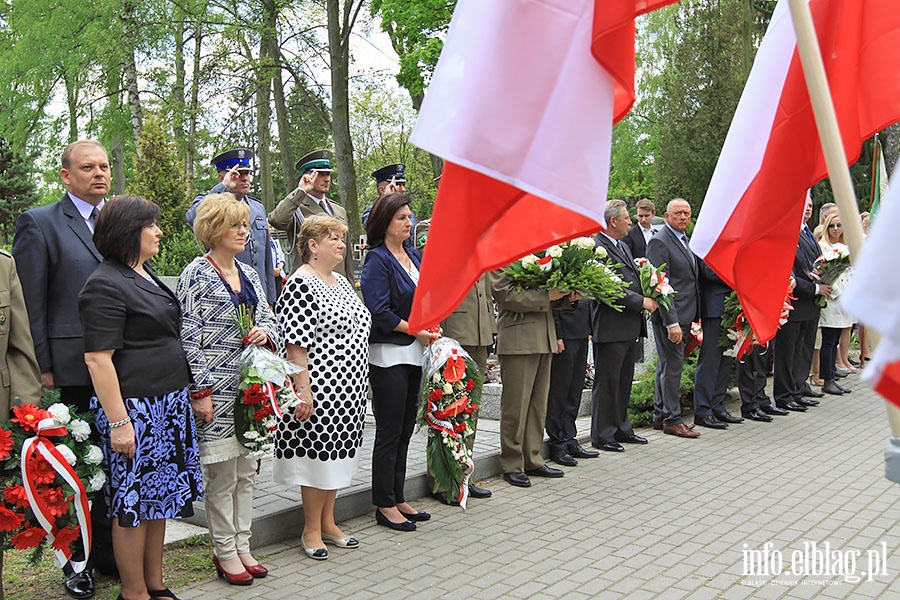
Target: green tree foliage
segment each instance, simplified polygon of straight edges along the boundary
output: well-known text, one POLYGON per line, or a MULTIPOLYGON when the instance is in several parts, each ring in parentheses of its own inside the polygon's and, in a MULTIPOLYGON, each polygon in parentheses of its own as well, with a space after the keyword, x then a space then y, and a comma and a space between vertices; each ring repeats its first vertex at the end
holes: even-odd
POLYGON ((167 130, 158 115, 150 114, 145 121, 143 131, 139 141, 141 158, 135 159, 133 184, 129 188, 129 192, 149 199, 161 207, 157 223, 164 235, 159 254, 152 262, 157 272, 163 275, 178 275, 191 260, 200 253, 201 249, 185 219, 185 213, 189 205, 184 196, 183 172, 180 167, 171 132, 167 130))
POLYGON ((9 247, 15 228, 15 223, 20 213, 35 205, 38 201, 35 186, 31 178, 33 167, 32 162, 26 159, 12 148, 6 139, 0 138, 0 247, 9 247))

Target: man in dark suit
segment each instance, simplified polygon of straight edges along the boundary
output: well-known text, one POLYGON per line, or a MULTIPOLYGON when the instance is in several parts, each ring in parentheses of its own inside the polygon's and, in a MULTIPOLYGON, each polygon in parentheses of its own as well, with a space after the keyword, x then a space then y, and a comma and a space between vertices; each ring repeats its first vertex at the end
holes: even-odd
POLYGON ((806 223, 812 214, 812 200, 808 195, 792 272, 795 281, 793 309, 789 314, 788 321, 776 332, 774 398, 777 408, 804 413, 809 407, 817 405, 818 401, 805 399, 803 393, 809 373, 820 309, 816 303, 816 295, 829 297, 832 286, 813 282, 809 275, 815 260, 821 253, 821 248, 814 238, 806 223))
POLYGON ((625 296, 617 302, 624 308, 619 312, 602 303, 592 302, 591 313, 595 371, 591 410, 592 415, 591 432, 592 445, 604 451, 621 452, 625 449, 621 443, 646 444, 648 440, 635 434, 627 413, 637 353, 635 341, 647 335, 643 310, 654 312, 658 306, 657 302, 642 295, 640 281, 640 275, 628 246, 622 242, 631 223, 625 203, 621 200, 611 200, 606 204, 605 215, 607 229, 596 237, 597 246, 605 249, 613 264, 622 264, 614 270, 630 286, 625 289, 625 296))
POLYGON ((681 375, 683 367, 686 337, 690 334, 691 323, 696 319, 699 310, 698 261, 689 248, 689 239, 685 233, 691 218, 691 206, 686 200, 678 198, 669 201, 665 215, 666 223, 649 241, 647 257, 653 265, 660 266, 664 264, 671 285, 676 291, 672 305, 668 308, 661 306, 651 317, 658 357, 655 387, 653 425, 668 434, 688 438, 699 438, 699 433, 693 430, 693 426, 684 424, 679 400, 681 375))
POLYGON ((722 318, 725 308, 725 301, 732 290, 704 263, 700 260, 701 316, 703 339, 700 349, 695 378, 694 407, 695 415, 694 424, 716 429, 726 429, 730 423, 740 423, 744 419, 730 414, 724 404, 733 363, 732 359, 724 355, 725 347, 720 344, 722 318))
POLYGON ((738 390, 741 397, 741 413, 744 418, 754 421, 763 422, 769 422, 773 420, 772 415, 785 415, 789 412, 773 406, 765 391, 766 384, 769 347, 756 345, 749 351, 737 365, 737 378, 738 390))
MULTIPOLYGON (((63 403, 74 406, 80 411, 88 410, 93 392, 91 381, 84 359, 83 333, 78 308, 78 295, 84 283, 103 259, 92 242, 93 227, 110 189, 110 169, 106 151, 98 141, 80 140, 68 145, 62 155, 60 176, 68 191, 58 202, 26 211, 18 218, 12 251, 19 271, 26 274, 21 280, 43 388, 59 387, 63 403)), ((110 522, 106 516, 106 507, 102 493, 94 496, 92 508, 93 548, 91 562, 103 573, 117 573, 111 546, 110 522)), ((76 574, 68 563, 64 567, 66 593, 75 598, 93 597, 94 585, 90 567, 76 574)), ((73 559, 82 559, 76 544, 73 559)))
POLYGON ((579 300, 574 311, 552 310, 556 334, 557 353, 552 356, 545 429, 549 438, 549 454, 552 461, 564 466, 577 466, 577 458, 595 458, 599 456, 598 452, 583 448, 576 439, 577 431, 575 423, 581 403, 586 373, 589 337, 592 333, 589 300, 579 300))
POLYGON ((652 220, 655 215, 655 207, 652 201, 646 198, 642 198, 636 204, 636 215, 638 223, 631 227, 627 234, 621 241, 628 246, 633 257, 637 258, 646 257, 647 245, 650 239, 658 230, 652 224, 652 220))
POLYGON ((316 150, 302 157, 295 165, 301 176, 297 188, 280 201, 269 214, 269 222, 277 229, 287 232, 290 256, 290 270, 292 274, 302 263, 300 256, 301 251, 296 242, 298 233, 305 219, 313 215, 325 215, 335 217, 348 228, 344 240, 347 250, 343 262, 335 267, 335 272, 340 273, 353 285, 355 281, 355 275, 352 249, 354 245, 349 236, 349 225, 345 208, 327 197, 330 188, 332 171, 331 154, 328 150, 316 150))
POLYGON ((238 201, 246 203, 250 209, 250 227, 244 251, 236 255, 236 259, 252 267, 257 273, 266 291, 267 300, 270 305, 275 304, 276 296, 274 269, 271 251, 271 239, 265 209, 261 201, 249 195, 252 179, 250 161, 253 154, 251 150, 244 148, 235 148, 223 152, 213 157, 210 162, 217 170, 219 182, 206 194, 197 195, 186 215, 187 222, 192 225, 200 202, 209 194, 224 193, 232 193, 238 201))

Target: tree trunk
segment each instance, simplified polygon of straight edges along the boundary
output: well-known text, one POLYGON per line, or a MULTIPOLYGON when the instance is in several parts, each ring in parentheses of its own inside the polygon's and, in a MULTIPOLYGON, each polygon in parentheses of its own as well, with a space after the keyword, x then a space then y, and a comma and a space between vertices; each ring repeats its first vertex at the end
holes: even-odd
POLYGON ((356 175, 353 158, 353 148, 349 123, 349 40, 353 24, 360 5, 355 6, 353 0, 344 0, 342 7, 340 0, 326 0, 327 12, 329 50, 332 91, 332 117, 335 148, 335 157, 340 195, 348 216, 351 240, 358 239, 360 232, 360 223, 356 175))
POLYGON ((76 83, 72 81, 67 73, 63 77, 66 89, 67 108, 68 112, 67 116, 68 124, 68 142, 71 143, 78 140, 77 107, 78 105, 78 87, 76 83))
POLYGON ((270 76, 273 87, 274 100, 282 173, 284 181, 284 189, 282 193, 288 193, 296 187, 296 176, 294 172, 294 162, 290 139, 290 122, 284 94, 284 83, 282 75, 282 59, 278 41, 277 19, 278 11, 274 0, 263 0, 263 5, 265 16, 265 28, 262 41, 266 48, 271 64, 270 76))
MULTIPOLYGON (((443 167, 443 159, 435 155, 429 153, 429 157, 431 165, 432 174, 435 179, 441 175, 443 167)), ((410 93, 413 107, 417 114, 419 112, 424 100, 424 93, 414 95, 410 93)))
POLYGON ((143 120, 139 94, 137 72, 133 40, 135 34, 132 20, 135 7, 134 0, 124 0, 121 17, 123 37, 126 47, 125 51, 124 76, 131 116, 132 131, 135 147, 135 151, 139 160, 141 156, 139 140, 143 129, 143 120))
MULTIPOLYGON (((124 136, 120 128, 116 127, 110 136, 108 152, 111 165, 111 188, 113 196, 124 194, 125 184, 125 157, 124 136)), ((107 93, 111 107, 112 114, 120 114, 122 110, 121 73, 116 70, 109 70, 107 74, 107 93)))
POLYGON ((185 194, 187 200, 191 201, 194 195, 194 172, 196 156, 195 144, 199 107, 199 84, 201 67, 203 30, 202 26, 203 20, 198 17, 193 33, 194 49, 192 65, 191 88, 188 116, 188 133, 186 142, 185 161, 185 183, 186 187, 185 194))
MULTIPOLYGON (((178 150, 179 157, 183 159, 185 147, 184 125, 186 108, 185 95, 185 81, 186 77, 185 62, 185 35, 187 31, 186 17, 182 13, 174 25, 174 53, 173 66, 175 74, 175 81, 173 86, 171 102, 172 125, 178 150)), ((175 10, 181 13, 180 9, 176 7, 175 10)))

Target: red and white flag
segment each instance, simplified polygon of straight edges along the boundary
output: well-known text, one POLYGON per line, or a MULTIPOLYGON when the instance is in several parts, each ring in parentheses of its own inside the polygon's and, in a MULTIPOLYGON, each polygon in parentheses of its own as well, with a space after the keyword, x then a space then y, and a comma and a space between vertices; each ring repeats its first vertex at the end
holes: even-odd
MULTIPOLYGON (((715 170, 692 237, 691 247, 737 293, 758 340, 767 341, 775 335, 783 300, 783 292, 794 259, 807 190, 828 174, 797 50, 795 34, 786 0, 780 0, 759 50, 715 170)), ((852 164, 859 155, 862 141, 900 118, 900 13, 896 0, 810 0, 810 4, 848 161, 852 164)))
POLYGON ((862 378, 882 396, 900 406, 900 301, 900 279, 893 270, 893 258, 900 255, 900 244, 895 225, 900 219, 900 188, 893 179, 883 200, 878 221, 871 225, 870 233, 853 267, 853 272, 850 282, 839 300, 843 308, 859 318, 860 322, 879 332, 882 336, 871 362, 867 364, 862 378))
POLYGON ((409 322, 413 331, 433 325, 451 313, 482 273, 506 265, 524 255, 562 241, 598 232, 604 224, 603 212, 607 193, 613 122, 627 113, 634 100, 634 17, 677 0, 459 0, 442 53, 410 141, 446 161, 438 191, 418 286, 409 322))

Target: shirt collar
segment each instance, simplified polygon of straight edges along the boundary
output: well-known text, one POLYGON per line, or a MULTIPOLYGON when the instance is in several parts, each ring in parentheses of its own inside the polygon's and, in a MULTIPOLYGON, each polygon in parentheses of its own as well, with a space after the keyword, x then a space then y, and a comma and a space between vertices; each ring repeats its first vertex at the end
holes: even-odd
MULTIPOLYGON (((68 194, 77 210, 84 220, 89 220, 95 206, 75 196, 69 192, 68 194)), ((101 211, 105 204, 105 198, 95 207, 101 211)))
POLYGON ((600 232, 600 233, 610 240, 613 244, 614 246, 618 246, 619 241, 615 239, 610 236, 604 231, 600 232))
POLYGON ((670 229, 670 231, 674 234, 677 239, 682 240, 683 240, 683 236, 686 236, 686 234, 675 230, 667 223, 665 223, 665 226, 670 229))

